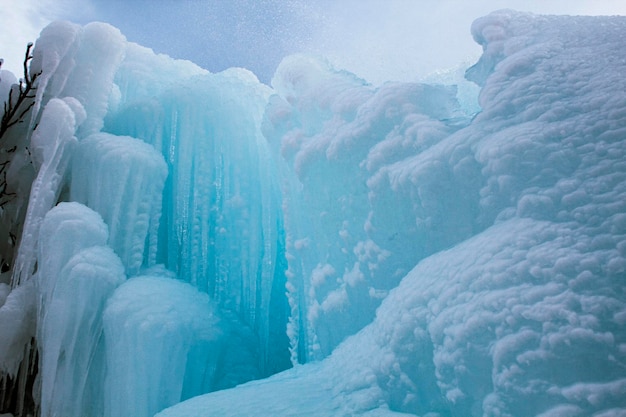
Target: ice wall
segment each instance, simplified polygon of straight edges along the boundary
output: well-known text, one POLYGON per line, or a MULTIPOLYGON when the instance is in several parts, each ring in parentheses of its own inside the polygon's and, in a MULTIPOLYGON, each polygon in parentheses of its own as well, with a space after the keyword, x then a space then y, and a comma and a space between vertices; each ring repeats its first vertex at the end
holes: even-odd
MULTIPOLYGON (((424 115, 419 106, 402 105, 407 115, 383 128, 372 110, 340 113, 347 96, 355 99, 357 108, 386 90, 399 100, 416 86, 383 86, 379 91, 351 95, 350 88, 368 91, 356 79, 295 61, 284 63, 273 83, 280 97, 269 99, 267 134, 276 151, 282 153, 298 179, 287 185, 286 199, 314 201, 317 212, 301 208, 312 224, 328 215, 327 230, 307 226, 293 211, 288 212, 288 248, 292 300, 306 333, 333 345, 331 322, 313 313, 332 294, 347 288, 342 312, 371 314, 365 306, 376 291, 351 292, 349 260, 333 256, 329 244, 345 255, 356 252, 344 243, 347 236, 369 237, 374 255, 359 263, 386 271, 385 279, 391 287, 370 324, 338 345, 325 360, 230 390, 199 397, 164 411, 158 416, 221 415, 269 415, 572 416, 622 416, 626 411, 625 302, 623 281, 626 273, 626 166, 624 162, 626 116, 624 40, 625 18, 545 17, 503 10, 476 21, 471 32, 486 51, 467 76, 481 84, 480 111, 465 127, 463 117, 424 115), (353 232, 340 214, 350 193, 334 186, 358 171, 363 182, 353 182, 354 199, 365 201, 348 220, 359 221, 353 232), (371 116, 361 130, 353 128, 359 114, 371 116), (309 92, 283 79, 315 86, 309 92), (227 406, 234 398, 244 406, 234 409, 227 406)), ((383 120, 403 113, 386 103, 383 120)), ((367 273, 361 285, 378 289, 367 273)), ((306 342, 303 350, 315 354, 315 342, 306 342)))
POLYGON ((153 76, 153 66, 139 66, 135 61, 149 58, 132 55, 127 57, 117 76, 121 97, 118 109, 107 116, 105 130, 118 135, 127 134, 140 138, 162 152, 169 166, 169 176, 165 184, 161 226, 156 244, 155 259, 200 290, 209 294, 222 308, 234 312, 243 325, 251 327, 260 339, 260 372, 265 373, 289 365, 284 331, 287 312, 283 293, 284 283, 282 220, 276 170, 270 157, 266 142, 260 131, 260 125, 270 89, 259 83, 254 75, 243 69, 232 69, 219 74, 196 74, 184 82, 170 79, 178 75, 163 74, 164 87, 149 90, 128 81, 153 76))
MULTIPOLYGON (((117 29, 98 22, 82 27, 66 22, 55 22, 43 31, 33 53, 31 71, 41 73, 28 127, 35 133, 21 136, 24 154, 11 168, 32 167, 33 187, 21 189, 23 206, 28 208, 12 273, 14 290, 3 287, 0 316, 12 320, 0 347, 8 356, 0 362, 4 387, 0 407, 13 400, 13 391, 18 391, 16 413, 26 415, 26 386, 32 384, 38 370, 34 399, 44 416, 150 415, 186 398, 274 373, 290 366, 286 332, 288 306, 284 291, 284 237, 277 176, 260 125, 270 90, 244 69, 235 69, 212 75, 189 62, 176 61, 126 41, 117 29), (38 368, 33 362, 31 339, 37 341, 38 368), (152 365, 165 360, 170 364, 161 368, 152 365), (127 276, 131 281, 116 289, 127 276)), ((14 175, 27 183, 30 177, 14 175)))
POLYGON ((126 41, 116 29, 99 23, 82 27, 58 21, 46 29, 37 43, 31 68, 43 70, 28 134, 22 131, 33 156, 22 150, 13 177, 33 179, 12 287, 0 284, 0 378, 22 397, 34 377, 29 359, 34 336, 40 357, 34 395, 43 416, 198 416, 219 415, 516 416, 620 416, 626 411, 626 303, 623 287, 626 265, 625 64, 623 46, 625 19, 545 17, 502 11, 478 20, 471 31, 485 53, 466 75, 481 85, 480 114, 454 86, 389 83, 378 88, 321 60, 300 56, 287 57, 277 70, 270 89, 243 68, 212 75, 189 62, 176 61, 126 41), (307 364, 228 390, 233 386, 278 372, 298 362, 307 364))
POLYGON ((418 194, 442 195, 451 203, 458 200, 470 178, 461 178, 443 190, 439 186, 447 177, 430 174, 431 182, 412 192, 414 200, 388 186, 380 185, 380 178, 387 169, 427 150, 470 120, 456 100, 456 89, 452 86, 389 83, 375 90, 352 74, 332 69, 328 63, 302 56, 294 56, 285 59, 280 65, 272 82, 276 92, 267 107, 264 132, 282 166, 283 205, 287 231, 288 281, 289 299, 292 310, 289 329, 292 345, 292 358, 301 362, 324 358, 343 340, 371 321, 380 302, 418 260, 471 234, 471 230, 456 227, 472 213, 460 207, 453 217, 444 219, 444 205, 421 205, 418 194), (440 231, 427 237, 428 230, 440 231))

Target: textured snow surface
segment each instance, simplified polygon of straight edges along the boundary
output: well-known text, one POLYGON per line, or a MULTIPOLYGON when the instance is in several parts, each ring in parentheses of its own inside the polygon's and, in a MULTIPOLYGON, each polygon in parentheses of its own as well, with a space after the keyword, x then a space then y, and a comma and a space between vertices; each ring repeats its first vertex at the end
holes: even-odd
POLYGON ((375 200, 376 184, 370 185, 380 173, 397 161, 427 148, 453 132, 457 128, 440 120, 463 115, 456 101, 454 87, 413 84, 387 84, 376 90, 351 74, 335 71, 326 64, 295 55, 283 60, 272 82, 278 93, 271 97, 266 113, 264 132, 282 166, 285 221, 287 233, 288 283, 289 299, 292 310, 289 332, 292 343, 292 357, 302 362, 325 357, 347 336, 354 333, 371 321, 379 302, 424 253, 419 246, 436 245, 411 232, 416 221, 414 213, 398 210, 413 203, 407 198, 411 193, 392 196, 402 203, 375 200), (372 226, 373 221, 387 224, 372 226))
POLYGON ((500 11, 475 21, 471 33, 485 51, 466 76, 481 86, 478 114, 468 86, 389 83, 376 87, 319 59, 303 56, 286 57, 268 87, 243 68, 212 75, 189 62, 173 60, 126 41, 116 29, 100 23, 80 27, 57 21, 41 33, 32 66, 44 69, 32 123, 32 160, 37 171, 11 287, 0 283, 0 375, 15 375, 34 336, 39 350, 39 376, 34 390, 44 416, 194 416, 364 416, 613 417, 626 415, 626 58, 626 18, 555 17, 500 11))

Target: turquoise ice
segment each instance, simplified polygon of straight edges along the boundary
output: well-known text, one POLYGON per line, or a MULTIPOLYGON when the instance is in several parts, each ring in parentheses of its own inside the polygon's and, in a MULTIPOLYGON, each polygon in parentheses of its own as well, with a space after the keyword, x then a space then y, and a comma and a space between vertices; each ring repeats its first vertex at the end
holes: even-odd
POLYGON ((115 28, 98 22, 84 27, 58 21, 44 30, 36 45, 32 66, 43 70, 29 138, 37 168, 13 273, 13 286, 0 284, 0 335, 0 376, 17 374, 25 347, 35 336, 39 353, 39 399, 43 416, 221 417, 226 416, 623 416, 626 412, 626 55, 626 19, 619 17, 559 17, 500 11, 475 21, 471 31, 484 53, 463 79, 449 72, 427 83, 386 83, 375 87, 356 75, 334 68, 321 58, 297 55, 284 58, 268 87, 243 68, 212 74, 188 61, 177 61, 130 42, 115 28))

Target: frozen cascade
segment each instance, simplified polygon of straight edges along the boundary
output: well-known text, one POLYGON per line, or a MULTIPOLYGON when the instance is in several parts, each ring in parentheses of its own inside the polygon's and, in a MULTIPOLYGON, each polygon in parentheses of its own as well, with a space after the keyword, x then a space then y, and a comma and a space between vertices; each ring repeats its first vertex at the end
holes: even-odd
POLYGON ((621 417, 626 409, 626 301, 623 282, 626 271, 626 146, 625 18, 555 18, 501 10, 475 22, 471 31, 485 53, 466 75, 480 85, 480 113, 455 86, 389 82, 378 88, 317 58, 289 56, 278 67, 270 89, 242 68, 213 75, 189 62, 177 61, 125 41, 117 29, 98 23, 82 27, 57 21, 41 33, 32 66, 45 70, 33 120, 34 162, 38 171, 29 206, 32 219, 20 242, 20 251, 36 256, 19 262, 22 280, 0 286, 0 379, 17 384, 18 397, 25 395, 31 337, 35 336, 40 359, 34 394, 43 416, 305 416, 364 416, 621 417), (61 132, 66 148, 44 138, 43 132, 61 132))
MULTIPOLYGON (((232 389, 198 397, 158 413, 159 417, 228 415, 233 416, 349 416, 573 416, 616 417, 626 413, 626 301, 623 282, 626 271, 626 181, 625 149, 626 111, 624 42, 625 18, 547 17, 502 10, 476 21, 471 31, 486 52, 467 75, 481 84, 481 111, 469 123, 458 116, 440 118, 407 104, 393 107, 418 88, 411 85, 387 85, 347 107, 359 94, 323 93, 330 88, 312 88, 313 95, 285 85, 279 69, 275 86, 279 95, 270 99, 264 131, 276 152, 280 152, 300 180, 291 182, 298 193, 285 193, 290 282, 304 285, 293 289, 292 303, 317 329, 303 350, 333 342, 331 324, 310 308, 336 301, 347 314, 372 314, 352 306, 379 294, 383 299, 371 323, 339 344, 323 361, 306 365, 232 389), (368 206, 343 217, 340 210, 351 200, 336 200, 342 175, 330 170, 332 162, 363 156, 353 164, 364 170, 368 206), (363 222, 353 250, 361 266, 354 275, 343 260, 327 256, 304 258, 334 244, 338 253, 352 253, 345 243, 355 232, 349 226, 355 219, 363 222), (306 208, 316 194, 317 213, 328 218, 326 233, 299 223, 298 214, 315 218, 306 208), (373 269, 395 283, 387 290, 369 277, 373 269), (375 94, 381 99, 386 91, 390 100, 376 112, 375 94), (360 285, 372 286, 372 291, 353 291, 360 285)), ((289 80, 322 85, 334 76, 296 60, 284 63, 289 80)), ((339 76, 331 85, 345 92, 354 87, 339 76)))
MULTIPOLYGON (((12 237, 0 241, 3 265, 15 265, 12 269, 12 282, 14 286, 29 279, 32 273, 32 263, 37 231, 47 206, 56 202, 46 200, 59 191, 54 189, 62 179, 64 166, 68 155, 63 153, 64 148, 71 145, 71 135, 64 138, 58 137, 59 133, 64 135, 82 123, 83 111, 73 104, 77 100, 57 94, 44 94, 48 86, 58 94, 65 81, 57 82, 63 75, 55 77, 55 82, 49 83, 52 75, 64 73, 63 67, 73 66, 72 59, 64 59, 76 39, 79 26, 64 22, 57 22, 45 30, 35 50, 31 50, 33 58, 30 63, 30 80, 37 76, 36 87, 23 102, 24 108, 33 107, 25 116, 24 122, 13 125, 3 136, 3 149, 12 151, 3 153, 1 164, 7 183, 7 191, 11 197, 2 202, 0 229, 3 235, 12 237), (29 202, 29 194, 42 160, 34 161, 30 150, 33 134, 40 139, 38 146, 57 148, 54 160, 46 162, 46 172, 56 177, 57 184, 51 188, 46 182, 47 178, 42 172, 37 180, 37 186, 44 189, 35 190, 32 197, 38 208, 32 207, 26 221, 29 202), (54 110, 50 109, 45 126, 41 126, 44 105, 54 97, 64 99, 74 112, 75 126, 70 123, 71 114, 65 113, 65 126, 60 113, 58 102, 54 110), (18 261, 19 246, 22 252, 18 261), (41 69, 46 66, 46 73, 41 69), (58 116, 58 121, 52 120, 58 116)), ((3 70, 0 85, 2 95, 1 102, 6 103, 9 89, 13 90, 13 101, 19 94, 19 87, 14 76, 3 70)))
MULTIPOLYGON (((220 360, 205 380, 188 371, 184 390, 166 399, 141 404, 137 407, 155 412, 193 394, 230 386, 290 367, 285 330, 287 302, 283 294, 285 268, 279 193, 271 158, 259 127, 270 90, 247 71, 234 69, 220 74, 210 74, 189 62, 176 61, 125 41, 117 29, 97 23, 82 27, 65 22, 55 22, 43 31, 33 53, 32 71, 42 70, 33 120, 38 129, 49 134, 53 127, 46 119, 51 118, 73 139, 72 146, 57 149, 57 175, 39 168, 40 182, 51 190, 43 204, 36 205, 36 186, 31 197, 32 222, 37 228, 46 212, 60 199, 81 203, 97 212, 108 229, 106 239, 75 260, 70 257, 36 262, 34 247, 41 243, 36 228, 28 227, 19 246, 29 266, 14 269, 27 280, 36 267, 40 294, 37 337, 46 341, 39 347, 42 364, 41 411, 51 415, 116 415, 115 401, 94 390, 93 380, 105 385, 103 351, 114 347, 96 344, 101 308, 94 312, 85 311, 83 304, 64 308, 53 290, 77 281, 86 261, 102 253, 101 263, 120 261, 103 247, 110 247, 122 261, 124 273, 131 277, 145 274, 144 270, 162 262, 169 270, 151 268, 151 275, 184 280, 206 293, 224 310, 220 338, 216 345, 190 341, 191 357, 200 362, 220 360), (64 336, 90 325, 92 341, 76 347, 80 340, 64 336), (76 379, 69 362, 64 362, 67 353, 80 371, 91 372, 86 380, 76 379), (91 351, 96 359, 92 367, 82 359, 91 351), (63 173, 70 160, 71 177, 66 185, 63 173), (84 391, 82 402, 67 395, 84 391), (61 117, 59 108, 76 120, 61 117), (58 388, 58 378, 69 381, 58 388), (70 321, 68 313, 78 316, 70 321)), ((105 277, 90 279, 84 290, 96 307, 106 302, 110 291, 100 287, 100 299, 92 292, 105 277)), ((31 326, 23 326, 27 332, 6 332, 15 336, 4 344, 11 353, 13 345, 23 343, 35 334, 31 326)), ((115 350, 127 354, 137 347, 130 339, 116 341, 115 350)), ((15 352, 6 362, 7 372, 22 358, 15 352)), ((25 306, 17 323, 28 323, 30 311, 25 306)), ((6 298, 12 300, 31 286, 25 286, 6 298)), ((184 344, 175 348, 186 361, 184 344)), ((74 247, 57 242, 57 250, 74 247)), ((141 321, 147 310, 139 310, 137 320, 141 321)), ((145 385, 140 378, 135 380, 137 389, 145 385)), ((109 329, 120 323, 109 320, 109 329)), ((109 373, 123 371, 110 366, 109 373)), ((94 275, 100 262, 94 261, 94 275)), ((34 143, 50 144, 34 138, 34 143)), ((8 317, 16 316, 6 308, 8 317)))
MULTIPOLYGON (((258 82, 255 76, 243 69, 232 69, 219 74, 192 74, 190 78, 152 96, 144 97, 142 88, 128 82, 128 90, 121 89, 122 103, 133 97, 132 101, 107 117, 105 130, 118 135, 128 134, 140 138, 161 150, 167 161, 170 173, 165 185, 160 237, 158 243, 157 263, 163 263, 179 277, 206 292, 224 308, 234 312, 257 333, 261 344, 260 368, 267 372, 288 366, 284 328, 286 320, 286 303, 280 289, 285 284, 281 267, 281 236, 280 198, 272 161, 259 127, 270 90, 258 82), (273 343, 275 335, 285 340, 282 344, 273 343)), ((144 71, 154 70, 129 61, 128 55, 117 78, 120 84, 127 85, 128 76, 143 78, 144 71)))
POLYGON ((148 270, 148 275, 133 278, 118 288, 109 301, 103 316, 106 351, 107 374, 105 388, 105 417, 127 416, 149 417, 166 407, 210 390, 219 356, 219 338, 222 332, 218 324, 213 305, 207 294, 198 292, 193 286, 167 276, 162 270, 153 275, 148 270))
POLYGON ((31 73, 42 73, 30 126, 37 126, 32 136, 32 149, 42 155, 33 155, 34 164, 38 170, 38 176, 33 183, 22 235, 13 272, 12 285, 18 285, 23 281, 29 279, 33 272, 38 228, 45 214, 56 202, 62 190, 65 173, 76 141, 75 134, 81 139, 86 132, 99 131, 108 106, 114 71, 124 53, 124 39, 117 29, 105 24, 93 23, 82 28, 67 22, 56 22, 43 30, 33 54, 31 73), (82 65, 75 65, 79 59, 82 65))
POLYGON ((52 100, 46 106, 38 126, 33 135, 31 142, 34 163, 38 168, 38 173, 32 185, 29 202, 20 245, 13 270, 13 285, 18 285, 23 281, 29 279, 34 271, 36 259, 36 246, 41 223, 47 211, 53 207, 61 193, 70 159, 74 147, 77 141, 74 135, 75 129, 84 119, 84 111, 79 102, 68 97, 65 101, 57 99, 52 100))
POLYGON ((39 297, 37 338, 40 350, 41 414, 47 416, 79 416, 102 415, 103 405, 100 390, 105 371, 102 315, 108 298, 125 279, 124 268, 119 258, 107 245, 108 229, 98 214, 78 203, 63 203, 48 212, 42 224, 37 258, 40 268, 35 277, 39 297))
POLYGON ((109 227, 109 244, 121 258, 129 275, 136 275, 144 263, 149 267, 156 263, 156 245, 161 206, 162 192, 167 172, 167 167, 161 155, 149 145, 138 139, 116 136, 104 133, 96 133, 81 141, 74 155, 72 170, 82 174, 72 176, 70 199, 84 204, 98 212, 109 227))

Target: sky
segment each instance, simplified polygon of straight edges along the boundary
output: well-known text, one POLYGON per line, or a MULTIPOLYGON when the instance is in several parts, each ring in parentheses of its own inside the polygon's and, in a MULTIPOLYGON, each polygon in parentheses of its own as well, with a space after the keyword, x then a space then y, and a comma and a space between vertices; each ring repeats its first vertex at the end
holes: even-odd
POLYGON ((135 42, 176 58, 187 59, 215 73, 232 66, 249 68, 263 82, 268 83, 282 58, 290 54, 303 52, 325 57, 337 68, 348 70, 376 85, 386 81, 418 81, 437 71, 470 65, 480 56, 481 50, 471 37, 470 28, 473 20, 494 10, 508 8, 541 14, 626 15, 626 1, 621 0, 78 0, 0 0, 0 57, 4 58, 3 70, 20 71, 26 44, 36 40, 41 29, 52 20, 61 19, 83 24, 93 21, 103 21, 118 27, 129 41, 135 42))

